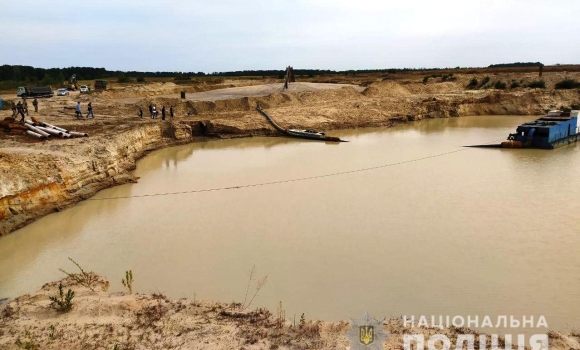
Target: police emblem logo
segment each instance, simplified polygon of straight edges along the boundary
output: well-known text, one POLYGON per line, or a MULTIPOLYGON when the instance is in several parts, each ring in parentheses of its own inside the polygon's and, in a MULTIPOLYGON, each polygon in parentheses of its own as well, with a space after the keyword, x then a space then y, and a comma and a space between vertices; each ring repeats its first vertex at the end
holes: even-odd
POLYGON ((362 325, 364 326, 359 326, 359 342, 365 345, 369 345, 373 343, 374 341, 374 326, 370 325, 362 325))
POLYGON ((379 320, 373 319, 366 312, 361 321, 350 320, 351 328, 344 336, 351 342, 351 349, 356 350, 378 350, 383 348, 383 341, 389 336, 383 329, 383 323, 384 319, 379 320))

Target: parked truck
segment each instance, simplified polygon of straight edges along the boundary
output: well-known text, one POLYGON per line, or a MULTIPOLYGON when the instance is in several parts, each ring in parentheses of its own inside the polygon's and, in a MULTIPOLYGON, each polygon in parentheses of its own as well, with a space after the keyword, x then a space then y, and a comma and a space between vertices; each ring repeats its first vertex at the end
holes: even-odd
POLYGON ((28 98, 36 97, 37 98, 48 97, 52 97, 55 95, 54 94, 51 87, 34 87, 26 86, 24 87, 18 87, 17 92, 17 97, 28 98))
POLYGON ((108 82, 104 80, 96 80, 94 86, 96 90, 97 90, 101 89, 106 90, 108 82))

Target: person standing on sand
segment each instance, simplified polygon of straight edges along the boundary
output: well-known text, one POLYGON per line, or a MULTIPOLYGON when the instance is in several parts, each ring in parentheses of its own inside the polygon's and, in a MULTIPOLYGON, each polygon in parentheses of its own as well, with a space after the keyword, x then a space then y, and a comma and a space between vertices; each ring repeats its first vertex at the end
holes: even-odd
POLYGON ((165 106, 162 106, 162 120, 165 120, 166 116, 166 110, 165 106))
POLYGON ((76 106, 75 113, 77 119, 81 119, 82 117, 82 111, 80 101, 78 101, 76 106))
POLYGON ((32 103, 34 107, 35 113, 38 113, 38 102, 36 98, 35 97, 32 103))
POLYGON ((23 99, 23 107, 26 114, 27 115, 29 115, 28 106, 26 99, 23 99))
POLYGON ((173 106, 170 106, 170 117, 172 121, 174 117, 174 113, 173 106))
POLYGON ((90 101, 88 104, 88 112, 86 117, 88 120, 89 115, 91 115, 94 120, 94 117, 92 105, 90 101))
POLYGON ((151 103, 149 106, 149 110, 151 117, 152 120, 153 118, 153 107, 151 103))
POLYGON ((13 102, 11 103, 12 107, 12 117, 15 118, 16 118, 18 112, 17 111, 17 107, 16 107, 17 105, 13 102))
POLYGON ((143 118, 143 113, 142 106, 139 106, 139 117, 142 118, 143 118))
POLYGON ((24 124, 25 117, 24 112, 24 108, 21 102, 22 101, 18 101, 16 109, 17 109, 17 113, 21 115, 21 118, 20 123, 24 124))
POLYGON ((157 115, 156 105, 153 105, 152 108, 152 119, 156 119, 157 115))

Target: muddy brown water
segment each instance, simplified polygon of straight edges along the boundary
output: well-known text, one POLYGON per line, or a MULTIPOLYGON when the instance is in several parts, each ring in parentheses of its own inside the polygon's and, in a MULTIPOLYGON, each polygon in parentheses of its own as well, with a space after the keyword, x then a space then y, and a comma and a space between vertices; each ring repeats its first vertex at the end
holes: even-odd
POLYGON ((141 177, 138 184, 130 184, 102 191, 92 200, 44 218, 0 240, 0 297, 12 297, 39 289, 43 283, 63 277, 59 269, 75 270, 67 257, 111 279, 113 291, 123 290, 120 282, 125 270, 133 270, 137 292, 162 292, 173 298, 186 297, 227 302, 245 300, 248 271, 255 265, 258 278, 267 274, 268 281, 251 306, 265 306, 274 311, 281 300, 288 319, 305 317, 332 320, 359 318, 365 312, 384 317, 404 315, 515 315, 544 315, 551 329, 566 330, 580 326, 580 146, 574 145, 552 151, 534 150, 466 149, 460 146, 504 139, 515 126, 531 117, 483 116, 452 119, 427 120, 387 129, 371 129, 329 132, 351 142, 335 144, 280 138, 252 138, 203 142, 156 151, 139 161, 135 174, 141 177), (237 189, 147 197, 140 195, 230 187, 317 176, 393 164, 360 172, 237 189), (103 198, 133 196, 133 198, 108 200, 103 198))

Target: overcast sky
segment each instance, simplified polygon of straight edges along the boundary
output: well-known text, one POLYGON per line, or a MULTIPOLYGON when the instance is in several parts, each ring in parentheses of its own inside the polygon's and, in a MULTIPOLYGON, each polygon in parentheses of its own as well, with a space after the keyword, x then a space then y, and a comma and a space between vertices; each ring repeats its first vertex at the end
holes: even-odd
POLYGON ((65 0, 21 0, 8 2, 1 10, 3 34, 0 40, 0 64, 30 65, 44 68, 78 66, 102 67, 112 70, 166 71, 201 71, 205 72, 262 69, 283 69, 288 65, 298 68, 330 69, 334 70, 421 67, 474 67, 518 61, 539 61, 545 64, 580 63, 580 0, 574 0, 404 0, 400 1, 342 0, 112 0, 75 1, 65 0))

